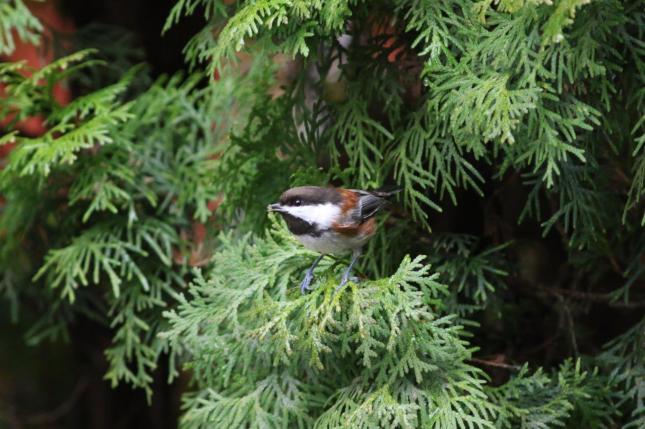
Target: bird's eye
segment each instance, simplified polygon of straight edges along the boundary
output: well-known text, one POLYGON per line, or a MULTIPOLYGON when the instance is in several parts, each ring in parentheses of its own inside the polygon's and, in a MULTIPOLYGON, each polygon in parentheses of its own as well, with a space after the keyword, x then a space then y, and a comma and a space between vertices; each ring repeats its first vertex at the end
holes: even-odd
POLYGON ((296 199, 295 201, 294 199, 293 205, 297 206, 301 206, 302 204, 302 200, 298 199, 296 199))

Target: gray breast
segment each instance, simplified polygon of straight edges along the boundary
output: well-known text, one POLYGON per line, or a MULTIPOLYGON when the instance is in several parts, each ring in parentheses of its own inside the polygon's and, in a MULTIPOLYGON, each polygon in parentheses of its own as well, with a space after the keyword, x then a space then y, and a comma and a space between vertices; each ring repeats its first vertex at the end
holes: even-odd
POLYGON ((308 234, 296 235, 297 240, 306 248, 313 251, 324 254, 340 254, 349 252, 361 248, 365 243, 369 237, 352 236, 348 236, 337 233, 332 230, 327 230, 315 235, 308 234))

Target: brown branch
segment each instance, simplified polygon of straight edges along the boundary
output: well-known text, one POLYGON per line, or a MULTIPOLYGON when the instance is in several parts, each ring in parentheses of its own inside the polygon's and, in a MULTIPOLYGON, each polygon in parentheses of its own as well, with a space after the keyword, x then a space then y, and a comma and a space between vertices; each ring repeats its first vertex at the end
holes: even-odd
POLYGON ((485 360, 484 359, 472 358, 471 358, 467 360, 469 361, 478 364, 494 367, 506 369, 515 371, 520 370, 521 367, 516 365, 507 364, 502 362, 485 360))
POLYGON ((630 187, 632 182, 629 178, 622 170, 619 166, 614 166, 614 170, 616 174, 616 177, 625 185, 629 188, 630 187))
POLYGON ((615 272, 622 277, 624 275, 624 271, 621 267, 612 253, 608 253, 607 257, 610 262, 610 264, 615 272))

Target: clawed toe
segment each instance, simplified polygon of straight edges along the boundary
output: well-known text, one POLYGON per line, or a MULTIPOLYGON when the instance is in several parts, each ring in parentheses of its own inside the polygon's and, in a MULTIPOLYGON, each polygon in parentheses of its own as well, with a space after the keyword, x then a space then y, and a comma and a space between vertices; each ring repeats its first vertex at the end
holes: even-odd
POLYGON ((335 292, 337 292, 341 289, 348 283, 350 279, 353 281, 355 281, 356 277, 351 277, 343 276, 339 285, 336 287, 335 292))
POLYGON ((305 294, 307 290, 310 290, 310 285, 313 278, 313 276, 306 275, 300 286, 300 288, 301 294, 305 294))
POLYGON ((313 273, 314 269, 320 261, 324 256, 324 254, 320 254, 315 260, 311 266, 306 272, 305 277, 302 282, 300 286, 300 288, 301 294, 305 294, 307 290, 310 290, 310 285, 313 279, 313 273))
POLYGON ((351 272, 353 267, 357 260, 360 255, 360 251, 354 251, 351 262, 345 271, 342 277, 341 283, 339 285, 335 290, 335 292, 337 292, 345 286, 351 278, 353 282, 357 282, 358 279, 355 277, 350 277, 351 272))

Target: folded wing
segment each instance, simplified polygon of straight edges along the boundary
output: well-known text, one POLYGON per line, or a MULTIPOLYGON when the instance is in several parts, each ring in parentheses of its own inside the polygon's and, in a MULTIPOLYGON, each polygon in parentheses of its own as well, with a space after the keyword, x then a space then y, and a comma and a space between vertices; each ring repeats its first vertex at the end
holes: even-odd
POLYGON ((362 223, 376 215, 378 211, 388 204, 388 201, 384 198, 365 191, 356 191, 359 195, 357 206, 352 216, 355 221, 362 223))

